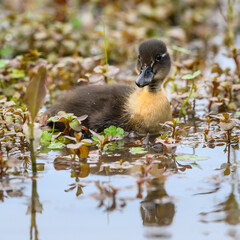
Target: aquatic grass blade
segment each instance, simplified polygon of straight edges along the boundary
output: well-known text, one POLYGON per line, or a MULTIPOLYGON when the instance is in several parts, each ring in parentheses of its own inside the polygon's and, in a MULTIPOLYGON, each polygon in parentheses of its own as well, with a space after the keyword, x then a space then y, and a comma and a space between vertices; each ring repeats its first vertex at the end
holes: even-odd
POLYGON ((43 103, 44 98, 46 94, 46 84, 45 86, 46 78, 46 68, 45 66, 41 66, 38 70, 38 72, 34 75, 33 76, 28 86, 26 94, 24 100, 26 104, 31 117, 31 118, 28 125, 29 125, 29 130, 30 150, 31 155, 32 169, 33 175, 36 175, 37 173, 36 160, 36 156, 34 150, 34 121, 37 114, 39 110, 43 103))

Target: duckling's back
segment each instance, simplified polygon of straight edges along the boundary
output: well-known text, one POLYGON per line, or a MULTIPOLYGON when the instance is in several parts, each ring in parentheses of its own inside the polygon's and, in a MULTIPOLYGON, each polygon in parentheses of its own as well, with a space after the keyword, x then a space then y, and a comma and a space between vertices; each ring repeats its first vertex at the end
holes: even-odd
POLYGON ((95 131, 99 132, 103 130, 103 129, 112 125, 123 127, 128 120, 121 117, 124 115, 124 108, 126 99, 130 94, 133 91, 134 87, 127 85, 112 84, 114 85, 93 85, 81 87, 77 87, 73 90, 67 92, 57 100, 57 102, 50 110, 51 116, 56 115, 60 111, 64 111, 68 113, 72 113, 77 116, 88 115, 88 118, 82 124, 95 131))

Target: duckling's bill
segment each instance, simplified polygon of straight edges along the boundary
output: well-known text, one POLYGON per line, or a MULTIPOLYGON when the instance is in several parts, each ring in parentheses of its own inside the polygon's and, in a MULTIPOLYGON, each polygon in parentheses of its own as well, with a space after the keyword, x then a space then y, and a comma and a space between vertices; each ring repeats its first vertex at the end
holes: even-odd
POLYGON ((143 68, 142 66, 141 72, 137 78, 136 81, 136 85, 141 88, 145 86, 150 84, 154 76, 154 74, 151 67, 149 66, 144 66, 143 68))

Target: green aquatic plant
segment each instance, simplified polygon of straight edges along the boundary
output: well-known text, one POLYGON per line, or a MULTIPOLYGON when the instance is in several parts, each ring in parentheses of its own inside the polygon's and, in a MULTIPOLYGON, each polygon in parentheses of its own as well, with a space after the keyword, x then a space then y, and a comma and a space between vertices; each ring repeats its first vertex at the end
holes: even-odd
POLYGON ((105 129, 104 130, 102 134, 99 134, 91 130, 89 130, 92 134, 93 135, 92 138, 100 147, 100 150, 103 151, 105 145, 110 142, 113 141, 118 140, 122 140, 120 139, 124 138, 124 130, 122 128, 114 127, 116 126, 111 126, 105 129))
POLYGON ((183 122, 178 119, 173 119, 170 121, 168 121, 161 125, 171 129, 171 133, 170 134, 172 135, 167 135, 165 134, 161 135, 160 139, 161 138, 170 137, 176 141, 177 143, 180 139, 181 141, 181 136, 186 128, 185 126, 185 129, 183 128, 184 124, 184 122, 183 122))
POLYGON ((108 68, 108 58, 107 45, 107 41, 105 27, 105 23, 103 19, 102 22, 103 28, 104 42, 105 58, 106 73, 106 77, 107 83, 109 83, 108 68))
POLYGON ((82 133, 80 133, 74 132, 74 138, 70 137, 76 142, 74 143, 68 143, 66 147, 72 151, 74 155, 73 156, 72 160, 75 160, 75 158, 77 155, 79 159, 86 158, 88 157, 89 151, 89 146, 93 145, 93 141, 89 139, 82 139, 82 133))
POLYGON ((32 78, 28 86, 24 101, 26 103, 30 116, 28 123, 29 131, 30 149, 31 155, 32 167, 33 175, 36 175, 37 173, 36 160, 36 156, 34 148, 34 122, 38 112, 43 103, 45 95, 46 95, 46 88, 45 84, 47 75, 46 68, 45 66, 40 66, 37 72, 32 78))
POLYGON ((187 80, 192 80, 192 84, 191 89, 188 96, 182 105, 179 112, 179 118, 181 118, 182 112, 184 107, 188 102, 191 97, 195 84, 194 83, 194 79, 200 75, 201 73, 201 71, 199 70, 197 71, 192 74, 187 74, 182 77, 182 79, 187 80))
POLYGON ((148 152, 142 147, 132 147, 130 150, 131 153, 134 154, 144 154, 148 152))
POLYGON ((80 131, 85 130, 87 133, 88 129, 81 124, 88 116, 86 115, 80 116, 82 117, 77 117, 70 113, 66 113, 62 111, 61 111, 57 113, 57 115, 51 117, 46 121, 54 123, 53 124, 52 132, 53 134, 55 130, 58 131, 58 129, 55 129, 55 123, 62 123, 65 127, 64 131, 63 129, 63 134, 71 134, 71 131, 80 131))

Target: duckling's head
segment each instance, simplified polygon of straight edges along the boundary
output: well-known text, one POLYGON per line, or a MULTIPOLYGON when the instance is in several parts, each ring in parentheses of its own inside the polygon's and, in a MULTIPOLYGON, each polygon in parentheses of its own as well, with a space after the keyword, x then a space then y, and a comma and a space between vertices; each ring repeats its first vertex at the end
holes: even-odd
POLYGON ((169 72, 170 71, 171 63, 170 57, 167 50, 165 43, 159 40, 155 39, 151 39, 142 42, 139 47, 138 50, 139 53, 136 67, 139 75, 136 81, 136 85, 141 88, 148 85, 151 90, 157 90, 160 88, 163 81, 169 72))

